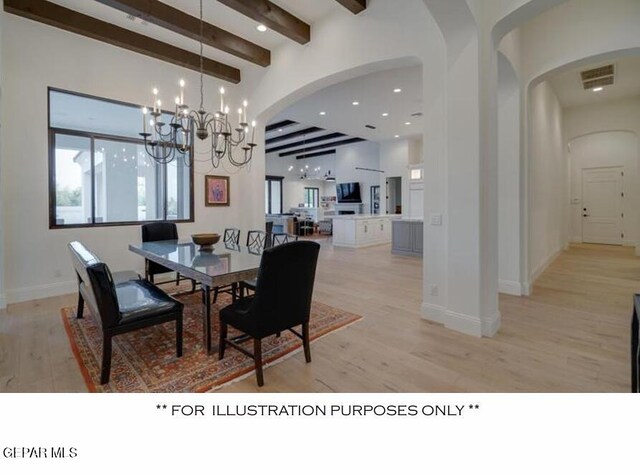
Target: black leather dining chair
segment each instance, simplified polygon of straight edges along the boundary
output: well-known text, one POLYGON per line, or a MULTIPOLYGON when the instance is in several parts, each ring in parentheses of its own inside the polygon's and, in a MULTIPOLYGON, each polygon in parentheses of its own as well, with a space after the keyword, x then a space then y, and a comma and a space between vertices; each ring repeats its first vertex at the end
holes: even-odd
POLYGON ((227 344, 254 359, 258 387, 264 384, 262 364, 262 338, 288 330, 302 339, 306 363, 311 362, 309 331, 310 310, 320 244, 312 241, 297 241, 264 250, 258 273, 255 295, 238 301, 220 310, 219 359, 223 359, 227 344), (229 325, 253 338, 254 352, 250 352, 232 340, 227 339, 229 325), (301 332, 294 331, 295 326, 301 326, 301 332))
POLYGON ((100 384, 109 383, 112 352, 112 337, 151 326, 168 322, 176 322, 176 357, 182 357, 183 304, 169 296, 149 281, 140 279, 129 279, 116 283, 108 266, 79 242, 75 241, 68 244, 78 281, 79 298, 76 316, 80 319, 84 316, 84 305, 86 301, 94 318, 101 325, 103 340, 103 351, 100 384))
MULTIPOLYGON (((155 222, 142 225, 142 242, 147 242, 171 240, 178 240, 178 233, 176 224, 169 222, 155 222)), ((155 275, 174 272, 174 270, 145 258, 145 278, 155 285, 155 275)), ((178 272, 176 275, 176 286, 180 283, 181 276, 178 272)), ((195 281, 191 279, 192 287, 192 291, 195 291, 195 281)))
POLYGON ((272 246, 276 246, 291 242, 296 241, 298 240, 298 236, 296 235, 284 233, 274 233, 272 236, 272 246))
POLYGON ((246 247, 253 253, 261 253, 264 249, 268 247, 267 242, 267 234, 265 231, 257 230, 250 230, 247 234, 246 247))

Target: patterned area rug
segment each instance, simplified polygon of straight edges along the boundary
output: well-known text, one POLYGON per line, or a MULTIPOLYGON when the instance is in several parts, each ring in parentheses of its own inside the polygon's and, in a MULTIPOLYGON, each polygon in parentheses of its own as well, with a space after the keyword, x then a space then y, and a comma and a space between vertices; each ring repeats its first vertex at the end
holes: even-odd
MULTIPOLYGON (((203 309, 200 294, 196 293, 178 297, 185 304, 183 336, 183 357, 177 358, 175 354, 175 323, 167 323, 114 337, 110 383, 99 385, 102 351, 102 337, 100 327, 86 308, 83 320, 75 318, 75 307, 62 308, 61 314, 73 351, 89 390, 93 392, 203 392, 216 390, 223 385, 253 372, 254 368, 253 360, 231 347, 227 348, 224 359, 219 362, 217 354, 206 355, 203 346, 203 309)), ((310 336, 312 341, 362 319, 362 317, 313 301, 310 322, 310 336)), ((301 340, 286 330, 280 337, 271 336, 263 340, 263 359, 266 365, 281 361, 285 356, 301 349, 301 340)), ((217 302, 212 308, 213 343, 217 345, 218 331, 218 310, 230 303, 231 297, 227 294, 220 294, 217 302)), ((253 347, 252 339, 242 344, 252 353, 253 347)), ((230 326, 229 337, 239 335, 230 326)), ((268 381, 268 370, 265 376, 268 381)))

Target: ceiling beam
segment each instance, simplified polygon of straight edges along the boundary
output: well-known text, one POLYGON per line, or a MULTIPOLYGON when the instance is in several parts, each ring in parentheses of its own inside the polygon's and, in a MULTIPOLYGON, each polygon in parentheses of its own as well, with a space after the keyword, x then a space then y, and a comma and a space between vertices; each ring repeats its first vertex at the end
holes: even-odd
POLYGON ((266 145, 271 145, 271 144, 295 138, 309 134, 314 133, 321 131, 324 131, 324 129, 317 127, 310 127, 305 129, 304 129, 277 137, 271 138, 265 141, 266 145))
POLYGON ((296 159, 303 159, 316 157, 336 154, 336 150, 334 149, 330 149, 332 150, 328 150, 320 152, 312 153, 296 156, 296 159))
POLYGON ((352 13, 357 14, 365 10, 367 6, 366 0, 337 0, 340 4, 352 12, 352 13))
POLYGON ((275 130, 283 129, 290 126, 296 125, 299 123, 291 120, 283 120, 283 121, 275 123, 268 125, 265 129, 267 133, 271 132, 275 130))
POLYGON ((157 0, 97 0, 98 2, 149 22, 196 41, 202 40, 204 44, 264 67, 271 64, 271 54, 269 50, 206 22, 202 23, 202 37, 200 33, 200 19, 190 15, 157 0))
POLYGON ((265 150, 265 153, 272 153, 288 149, 306 145, 334 139, 339 138, 346 135, 342 133, 336 132, 316 137, 283 145, 265 150))
MULTIPOLYGON (((196 71, 200 71, 200 56, 168 44, 74 11, 44 0, 4 0, 4 10, 10 13, 71 32, 180 66, 196 71)), ((203 70, 205 74, 237 84, 241 79, 240 70, 204 57, 203 70)))
POLYGON ((289 156, 302 154, 319 150, 326 148, 330 148, 337 147, 360 142, 365 141, 364 139, 360 138, 350 138, 345 140, 327 143, 311 147, 306 147, 301 149, 280 153, 279 154, 280 157, 284 157, 289 156))
POLYGON ((310 40, 310 25, 301 20, 275 4, 267 0, 217 0, 221 3, 245 15, 275 31, 301 44, 307 44, 310 40))

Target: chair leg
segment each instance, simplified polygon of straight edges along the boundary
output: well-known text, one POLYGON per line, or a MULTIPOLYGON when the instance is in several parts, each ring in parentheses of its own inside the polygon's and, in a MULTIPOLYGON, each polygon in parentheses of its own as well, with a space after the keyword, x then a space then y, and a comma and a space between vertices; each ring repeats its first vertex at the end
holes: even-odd
POLYGON ((226 341, 228 329, 227 323, 220 321, 219 342, 219 350, 218 348, 219 356, 219 360, 222 360, 224 357, 226 346, 226 341))
POLYGON ((196 282, 195 280, 191 280, 191 287, 192 285, 191 293, 195 293, 196 289, 196 282))
POLYGON ((214 292, 213 302, 214 304, 216 303, 219 291, 219 288, 217 287, 215 287, 214 292))
POLYGON ((310 344, 309 329, 309 324, 310 323, 306 322, 302 324, 303 345, 304 347, 305 359, 308 364, 309 363, 311 362, 310 344))
POLYGON ((112 352, 112 335, 103 334, 103 355, 101 377, 101 384, 109 383, 112 352))
POLYGON ((177 273, 176 278, 176 286, 178 286, 180 284, 181 276, 179 273, 177 273))
POLYGON ((84 303, 84 299, 81 293, 79 293, 78 298, 77 310, 76 315, 77 319, 82 319, 83 317, 84 303))
POLYGON ((183 353, 183 320, 181 315, 180 317, 176 319, 176 350, 178 358, 182 357, 183 353))
POLYGON ((254 354, 255 368, 257 381, 257 385, 261 387, 264 383, 263 377, 262 348, 261 339, 257 338, 254 338, 254 354))
POLYGON ((155 281, 154 274, 149 274, 147 278, 147 280, 151 282, 153 284, 155 284, 155 281))
POLYGON ((237 283, 233 283, 232 286, 231 291, 232 289, 232 302, 236 302, 238 298, 237 291, 238 293, 238 285, 237 283))

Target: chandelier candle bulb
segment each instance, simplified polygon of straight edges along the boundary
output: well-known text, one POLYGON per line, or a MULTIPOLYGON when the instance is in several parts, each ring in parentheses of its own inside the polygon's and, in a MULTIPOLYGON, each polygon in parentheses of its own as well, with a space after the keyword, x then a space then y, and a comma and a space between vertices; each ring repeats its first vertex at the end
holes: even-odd
POLYGON ((153 88, 152 91, 154 97, 153 98, 153 112, 155 112, 157 111, 156 106, 157 97, 158 93, 158 89, 157 88, 153 88))
POLYGON ((243 112, 242 108, 239 108, 238 111, 238 116, 239 114, 238 121, 239 119, 238 125, 239 123, 239 129, 243 128, 242 127, 242 116, 243 112))
POLYGON ((256 121, 252 121, 251 125, 252 127, 252 131, 251 144, 254 144, 255 142, 255 135, 256 121))
POLYGON ((181 79, 179 83, 180 87, 180 105, 184 105, 184 91, 185 81, 181 79))
POLYGON ((220 87, 220 111, 223 112, 224 112, 224 97, 225 91, 224 87, 220 87))
POLYGON ((244 118, 242 122, 245 123, 247 122, 247 111, 248 101, 244 99, 243 104, 244 118))
POLYGON ((146 117, 148 110, 146 107, 143 107, 142 111, 143 115, 142 119, 143 123, 143 133, 147 134, 147 117, 146 117))

